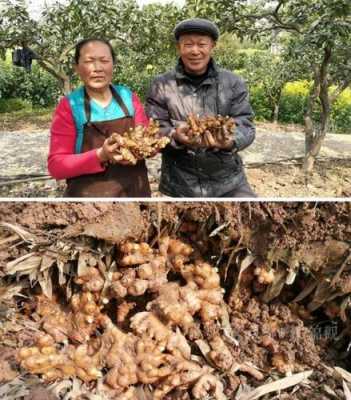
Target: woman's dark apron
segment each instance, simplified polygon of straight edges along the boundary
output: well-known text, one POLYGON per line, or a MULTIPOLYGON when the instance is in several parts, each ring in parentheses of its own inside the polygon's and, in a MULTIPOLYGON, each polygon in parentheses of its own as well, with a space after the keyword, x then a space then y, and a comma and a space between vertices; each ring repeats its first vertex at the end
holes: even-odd
MULTIPOLYGON (((108 164, 104 172, 94 174, 84 175, 73 178, 67 179, 67 187, 64 197, 151 197, 151 193, 145 161, 143 160, 138 162, 135 166, 126 166, 118 164, 108 164)), ((113 120, 100 122, 91 122, 91 112, 90 99, 85 89, 84 92, 84 103, 87 122, 84 126, 83 135, 82 153, 101 147, 106 139, 114 132, 122 134, 134 127, 134 121, 122 99, 112 85, 111 87, 112 94, 124 113, 125 117, 113 120)))

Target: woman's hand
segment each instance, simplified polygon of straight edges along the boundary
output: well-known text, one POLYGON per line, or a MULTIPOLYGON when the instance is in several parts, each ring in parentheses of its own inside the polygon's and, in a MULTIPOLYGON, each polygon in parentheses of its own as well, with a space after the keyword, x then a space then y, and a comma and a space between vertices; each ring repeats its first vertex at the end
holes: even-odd
POLYGON ((96 154, 97 152, 97 156, 101 163, 107 163, 125 165, 133 165, 132 163, 128 161, 123 159, 123 157, 119 154, 118 149, 120 147, 121 143, 117 141, 112 141, 108 137, 104 142, 103 146, 97 149, 96 154))
POLYGON ((97 156, 101 163, 105 163, 113 159, 113 157, 117 150, 120 144, 116 143, 111 144, 109 138, 107 138, 101 147, 97 149, 96 154, 97 152, 97 156))
POLYGON ((125 160, 121 154, 116 154, 113 156, 113 160, 110 161, 111 164, 117 164, 125 166, 136 165, 127 160, 125 160))

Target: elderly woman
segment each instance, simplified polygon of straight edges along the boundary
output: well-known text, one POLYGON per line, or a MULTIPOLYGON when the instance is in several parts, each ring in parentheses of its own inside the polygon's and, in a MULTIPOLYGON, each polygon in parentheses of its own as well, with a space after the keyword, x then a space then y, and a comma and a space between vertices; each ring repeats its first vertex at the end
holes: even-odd
POLYGON ((115 59, 115 55, 110 43, 104 40, 92 38, 83 40, 76 45, 75 54, 75 70, 84 84, 61 100, 54 114, 51 130, 50 150, 48 160, 48 168, 50 173, 55 179, 67 179, 67 188, 64 196, 71 197, 151 197, 150 189, 145 162, 140 160, 135 166, 124 160, 117 162, 114 156, 117 144, 110 144, 108 137, 115 132, 121 134, 137 125, 147 126, 148 120, 144 112, 143 106, 135 93, 125 86, 111 84, 115 59))

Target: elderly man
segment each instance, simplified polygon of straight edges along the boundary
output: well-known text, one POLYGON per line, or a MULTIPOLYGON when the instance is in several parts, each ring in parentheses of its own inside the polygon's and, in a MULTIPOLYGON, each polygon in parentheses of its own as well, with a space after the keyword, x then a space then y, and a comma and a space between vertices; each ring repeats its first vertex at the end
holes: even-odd
POLYGON ((192 19, 183 21, 177 25, 174 32, 179 59, 176 69, 155 78, 149 91, 146 103, 146 114, 159 122, 163 133, 172 139, 162 154, 162 161, 160 191, 168 196, 177 197, 257 197, 247 182, 239 152, 251 144, 255 137, 255 129, 252 122, 253 114, 248 98, 248 94, 244 81, 232 72, 219 68, 211 57, 219 35, 219 31, 216 25, 205 19, 192 19), (190 126, 186 123, 189 115, 202 116, 229 116, 234 118, 235 123, 228 137, 222 140, 217 139, 205 140, 201 146, 194 146, 189 137, 190 126))

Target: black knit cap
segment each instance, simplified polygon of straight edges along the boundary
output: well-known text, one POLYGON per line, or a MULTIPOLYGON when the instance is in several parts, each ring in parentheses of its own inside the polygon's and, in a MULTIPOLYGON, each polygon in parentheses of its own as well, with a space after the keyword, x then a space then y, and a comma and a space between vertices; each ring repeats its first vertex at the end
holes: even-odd
POLYGON ((174 32, 175 38, 178 42, 180 35, 187 33, 195 33, 204 34, 212 37, 216 42, 220 33, 218 27, 212 22, 205 19, 195 18, 193 19, 188 19, 183 21, 176 25, 174 32))

